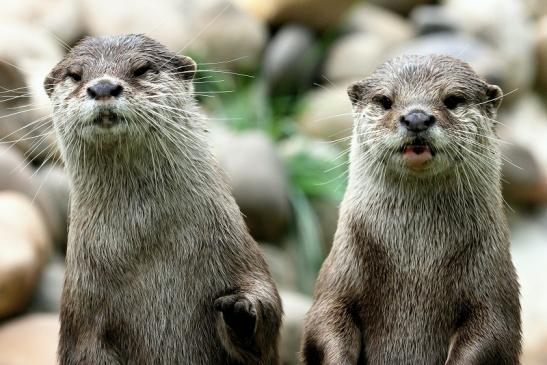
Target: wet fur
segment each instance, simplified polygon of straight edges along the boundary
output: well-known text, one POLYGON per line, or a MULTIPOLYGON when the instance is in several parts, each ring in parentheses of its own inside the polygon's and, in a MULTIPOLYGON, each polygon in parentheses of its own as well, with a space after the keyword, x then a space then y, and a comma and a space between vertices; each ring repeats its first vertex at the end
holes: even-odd
POLYGON ((196 66, 189 58, 176 56, 155 41, 139 35, 116 37, 88 38, 74 48, 55 68, 44 83, 54 105, 54 123, 72 186, 67 268, 61 308, 61 333, 58 353, 61 365, 84 364, 227 364, 278 364, 277 345, 282 312, 279 296, 257 245, 248 233, 241 215, 207 142, 204 122, 192 96, 191 80, 196 66), (89 125, 93 108, 87 104, 85 89, 92 80, 105 75, 124 85, 123 95, 116 107, 124 126, 110 134, 101 134, 89 125), (215 299, 234 294, 244 297, 256 313, 256 325, 250 337, 242 339, 226 323, 223 312, 214 308, 215 299), (153 63, 154 71, 139 78, 131 77, 132 70, 144 61, 153 63), (75 67, 83 79, 77 83, 65 74, 75 67))
POLYGON ((306 317, 301 356, 305 365, 393 364, 448 365, 518 365, 521 345, 519 288, 509 249, 509 236, 500 189, 501 158, 494 130, 496 110, 501 98, 500 88, 486 84, 463 62, 444 56, 405 56, 386 63, 368 78, 349 87, 348 92, 354 106, 355 121, 351 152, 349 185, 342 204, 338 228, 331 251, 322 268, 316 286, 314 303, 306 317), (431 144, 440 151, 431 167, 418 173, 404 168, 400 155, 394 152, 405 139, 399 127, 399 115, 419 107, 437 116, 437 127, 429 133, 431 144), (467 96, 464 104, 452 111, 443 108, 443 98, 452 92, 467 96), (384 110, 373 100, 379 94, 387 94, 394 100, 391 110, 384 110))

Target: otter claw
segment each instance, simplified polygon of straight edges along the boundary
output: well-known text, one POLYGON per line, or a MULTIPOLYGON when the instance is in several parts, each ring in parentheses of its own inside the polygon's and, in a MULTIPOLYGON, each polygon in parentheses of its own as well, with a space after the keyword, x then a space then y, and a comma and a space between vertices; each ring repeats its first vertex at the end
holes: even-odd
POLYGON ((215 310, 221 312, 225 323, 239 338, 244 339, 252 337, 254 334, 256 325, 257 313, 253 303, 242 294, 234 294, 217 298, 214 303, 215 310))

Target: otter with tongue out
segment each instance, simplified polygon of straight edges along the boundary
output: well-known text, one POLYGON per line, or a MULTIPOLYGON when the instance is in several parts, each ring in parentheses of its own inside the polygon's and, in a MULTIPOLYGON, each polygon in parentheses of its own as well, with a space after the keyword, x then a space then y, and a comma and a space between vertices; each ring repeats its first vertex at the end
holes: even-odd
POLYGON ((484 81, 465 63, 447 56, 403 56, 385 63, 369 77, 350 86, 348 92, 353 105, 354 127, 350 159, 349 184, 341 207, 338 227, 330 254, 323 265, 316 285, 314 303, 306 317, 301 356, 304 364, 431 365, 518 365, 521 346, 519 288, 509 249, 509 237, 500 186, 501 158, 495 132, 495 117, 502 95, 500 88, 484 81))

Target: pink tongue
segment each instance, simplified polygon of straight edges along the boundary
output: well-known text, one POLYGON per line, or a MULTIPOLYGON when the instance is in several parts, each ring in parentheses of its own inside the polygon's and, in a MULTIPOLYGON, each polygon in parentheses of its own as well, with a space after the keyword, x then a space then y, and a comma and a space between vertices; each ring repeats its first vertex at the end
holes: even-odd
POLYGON ((404 157, 409 167, 413 168, 422 166, 424 164, 432 158, 431 150, 428 146, 420 145, 410 145, 406 146, 403 152, 404 157))

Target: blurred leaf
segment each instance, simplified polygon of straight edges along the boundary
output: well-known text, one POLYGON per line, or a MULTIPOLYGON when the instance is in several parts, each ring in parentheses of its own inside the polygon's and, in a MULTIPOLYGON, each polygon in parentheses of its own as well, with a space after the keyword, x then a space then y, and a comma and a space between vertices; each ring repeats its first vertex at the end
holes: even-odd
POLYGON ((347 169, 346 158, 333 161, 318 158, 306 152, 301 152, 291 157, 287 162, 287 166, 293 183, 307 195, 313 197, 320 197, 330 199, 338 202, 342 200, 347 184, 347 169))

